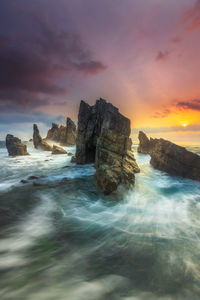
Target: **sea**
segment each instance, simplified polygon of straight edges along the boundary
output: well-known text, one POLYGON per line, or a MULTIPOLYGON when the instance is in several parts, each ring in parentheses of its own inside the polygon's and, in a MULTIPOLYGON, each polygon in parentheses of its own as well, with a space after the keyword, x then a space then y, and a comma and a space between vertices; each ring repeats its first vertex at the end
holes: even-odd
MULTIPOLYGON (((0 300, 200 300, 200 182, 170 176, 151 167, 149 155, 138 154, 135 145, 133 151, 141 170, 136 176, 136 184, 128 191, 121 190, 109 196, 103 195, 96 184, 93 175, 95 171, 92 164, 79 166, 70 162, 72 156, 64 155, 53 155, 49 152, 43 152, 35 149, 29 141, 28 148, 29 156, 10 158, 5 147, 0 149, 0 300)), ((200 155, 200 147, 187 145, 187 149, 200 155)), ((75 147, 64 147, 68 152, 75 153, 75 147)))

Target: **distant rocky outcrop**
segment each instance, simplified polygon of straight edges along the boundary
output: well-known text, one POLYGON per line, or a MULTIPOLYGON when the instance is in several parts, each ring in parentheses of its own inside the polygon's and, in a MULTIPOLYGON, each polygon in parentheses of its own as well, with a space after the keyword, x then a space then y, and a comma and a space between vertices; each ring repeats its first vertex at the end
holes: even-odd
POLYGON ((22 143, 20 139, 10 134, 9 133, 6 137, 6 145, 8 152, 9 156, 18 156, 29 155, 29 153, 27 151, 27 147, 26 145, 22 143))
POLYGON ((45 141, 44 141, 40 135, 39 130, 36 124, 34 124, 33 127, 33 143, 35 148, 40 150, 47 151, 52 151, 52 147, 45 141))
POLYGON ((111 104, 106 102, 106 100, 100 98, 93 107, 81 100, 78 119, 78 127, 76 155, 76 160, 77 164, 95 163, 96 172, 95 177, 99 186, 106 195, 116 190, 119 185, 122 184, 128 187, 135 182, 135 173, 139 172, 139 168, 132 153, 129 151, 131 147, 130 138, 130 120, 119 113, 118 109, 111 104))
POLYGON ((150 141, 149 139, 144 132, 140 131, 139 134, 138 138, 139 140, 139 145, 138 150, 137 148, 138 153, 149 154, 150 152, 150 141))
POLYGON ((52 154, 57 154, 55 155, 60 154, 67 154, 67 150, 66 152, 62 147, 59 147, 55 145, 53 145, 52 154))
POLYGON ((70 146, 75 144, 76 140, 76 126, 73 121, 69 118, 67 118, 66 121, 66 126, 61 125, 60 127, 58 124, 52 123, 52 125, 51 129, 49 129, 46 137, 45 140, 50 140, 59 143, 64 146, 70 146))
POLYGON ((200 156, 187 150, 184 148, 164 139, 155 139, 149 138, 143 133, 139 135, 140 144, 138 148, 138 152, 148 154, 150 154, 151 158, 150 162, 153 167, 159 170, 166 172, 171 175, 178 176, 191 179, 200 181, 200 156))

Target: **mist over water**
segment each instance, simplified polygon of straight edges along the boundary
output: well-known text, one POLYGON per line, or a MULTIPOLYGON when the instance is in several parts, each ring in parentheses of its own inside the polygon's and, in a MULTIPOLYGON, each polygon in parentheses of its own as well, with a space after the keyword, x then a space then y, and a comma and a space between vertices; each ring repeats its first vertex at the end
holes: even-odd
MULTIPOLYGON (((93 177, 94 169, 92 165, 84 166, 77 166, 69 162, 71 158, 66 155, 53 156, 47 152, 41 152, 33 149, 29 144, 28 149, 31 156, 16 158, 9 158, 5 149, 0 149, 0 159, 3 165, 1 169, 0 179, 0 214, 1 218, 0 245, 0 299, 11 300, 33 300, 37 299, 48 300, 108 300, 176 300, 200 299, 200 182, 169 176, 162 172, 153 169, 149 164, 150 156, 134 153, 142 172, 136 175, 136 186, 128 192, 110 196, 105 196, 100 193, 93 177), (31 181, 24 185, 20 183, 20 179, 26 179, 31 175, 40 176, 39 180, 31 181), (64 177, 66 182, 61 182, 64 177), (33 182, 39 183, 33 186, 33 182)), ((200 147, 191 147, 190 150, 200 153, 200 147)), ((66 150, 74 152, 76 148, 70 147, 66 150)))

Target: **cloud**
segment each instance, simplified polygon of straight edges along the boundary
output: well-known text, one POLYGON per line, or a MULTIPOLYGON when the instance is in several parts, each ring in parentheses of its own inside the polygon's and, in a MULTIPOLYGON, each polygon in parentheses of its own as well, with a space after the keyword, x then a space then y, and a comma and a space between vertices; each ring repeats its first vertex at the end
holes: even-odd
POLYGON ((193 110, 200 111, 200 99, 192 99, 194 100, 186 101, 180 101, 175 104, 177 108, 181 109, 182 110, 190 109, 193 110))
POLYGON ((185 29, 189 31, 191 31, 195 30, 200 29, 200 0, 196 0, 195 4, 189 9, 185 12, 181 22, 181 24, 186 25, 185 29))
POLYGON ((169 109, 165 109, 159 112, 155 112, 155 115, 154 113, 153 118, 164 118, 168 116, 171 112, 171 110, 169 109))
POLYGON ((177 37, 173 37, 171 40, 172 43, 177 44, 181 42, 182 40, 182 39, 176 36, 177 37))
POLYGON ((169 51, 159 51, 156 57, 156 60, 159 61, 166 61, 168 59, 169 55, 169 51))
POLYGON ((19 38, 19 39, 9 36, 0 35, 0 103, 12 103, 13 107, 22 105, 34 108, 38 106, 49 104, 48 96, 63 96, 67 94, 68 80, 74 72, 83 73, 90 75, 94 75, 106 69, 106 66, 98 60, 94 60, 92 55, 77 34, 57 31, 52 29, 44 22, 38 21, 37 26, 38 26, 37 37, 31 36, 27 39, 19 38))
POLYGON ((163 127, 141 128, 136 128, 132 131, 134 131, 134 133, 138 133, 140 130, 146 133, 156 133, 173 132, 178 132, 182 131, 185 132, 189 132, 193 131, 195 132, 200 131, 200 124, 195 124, 197 125, 188 125, 187 127, 179 126, 169 126, 163 127))

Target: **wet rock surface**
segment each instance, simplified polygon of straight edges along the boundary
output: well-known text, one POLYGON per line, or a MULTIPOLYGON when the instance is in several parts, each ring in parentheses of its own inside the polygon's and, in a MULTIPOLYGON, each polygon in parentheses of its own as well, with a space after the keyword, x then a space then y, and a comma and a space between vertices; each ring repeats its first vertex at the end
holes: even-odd
POLYGON ((53 144, 52 154, 56 155, 61 154, 67 154, 67 151, 65 150, 61 147, 54 145, 53 144))
POLYGON ((14 135, 8 134, 6 137, 6 145, 8 152, 9 156, 18 156, 29 155, 29 153, 27 151, 27 146, 23 144, 19 138, 12 136, 14 135))
POLYGON ((36 124, 34 124, 33 127, 33 143, 35 148, 43 151, 52 151, 52 147, 45 141, 42 138, 39 132, 39 130, 36 124))
POLYGON ((189 151, 182 147, 164 139, 156 139, 148 138, 144 132, 140 132, 138 137, 140 142, 138 149, 139 153, 149 154, 151 157, 150 164, 155 168, 162 171, 166 172, 171 175, 178 176, 195 180, 200 181, 200 156, 194 153, 189 151))
POLYGON ((49 129, 46 137, 45 140, 50 140, 59 143, 63 146, 70 146, 75 144, 76 140, 76 126, 74 122, 69 118, 67 118, 66 121, 66 126, 61 125, 60 127, 58 124, 52 123, 52 125, 51 129, 49 129))
POLYGON ((139 172, 139 168, 132 153, 129 151, 131 147, 130 137, 130 120, 120 114, 117 108, 110 103, 106 102, 106 100, 100 98, 93 107, 81 100, 78 119, 78 130, 77 141, 76 158, 77 164, 95 163, 96 172, 95 177, 99 186, 105 194, 109 194, 116 190, 120 184, 128 187, 135 182, 135 177, 134 173, 139 172))

